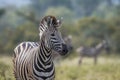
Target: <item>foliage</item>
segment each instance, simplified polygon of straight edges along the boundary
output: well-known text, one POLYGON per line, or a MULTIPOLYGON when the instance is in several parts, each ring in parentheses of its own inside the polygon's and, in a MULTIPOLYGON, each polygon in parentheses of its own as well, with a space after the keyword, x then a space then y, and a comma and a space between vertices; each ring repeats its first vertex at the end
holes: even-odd
POLYGON ((31 0, 31 4, 18 8, 11 6, 4 8, 6 9, 0 10, 1 15, 0 20, 0 52, 11 53, 16 45, 23 41, 39 41, 38 30, 40 18, 46 15, 53 15, 57 17, 58 18, 63 17, 62 23, 63 22, 62 26, 60 29, 64 38, 65 36, 69 35, 72 35, 73 37, 72 41, 73 45, 75 48, 74 49, 82 45, 91 46, 93 46, 100 42, 104 39, 108 41, 110 43, 111 49, 119 53, 120 51, 120 45, 119 47, 120 41, 119 37, 120 31, 119 33, 120 27, 120 6, 118 2, 118 5, 113 3, 113 1, 109 0, 95 0, 97 1, 91 0, 48 0, 50 1, 43 0, 39 0, 33 1, 31 0))
MULTIPOLYGON (((86 18, 80 19, 80 20, 76 22, 78 23, 71 23, 73 22, 69 23, 63 23, 63 24, 60 30, 61 30, 63 37, 68 36, 66 35, 72 34, 73 38, 73 43, 74 47, 78 47, 80 45, 93 46, 99 43, 103 40, 108 40, 106 41, 110 42, 111 50, 113 50, 119 52, 120 50, 120 45, 119 47, 120 42, 118 41, 120 41, 119 37, 120 31, 119 33, 120 27, 120 19, 118 18, 114 18, 109 20, 104 20, 99 18, 93 17, 88 17, 86 18), (114 19, 114 21, 112 20, 114 19)), ((2 51, 12 51, 15 46, 19 43, 25 41, 39 41, 39 34, 38 36, 39 32, 38 27, 35 27, 36 25, 32 23, 29 22, 25 24, 20 26, 15 29, 9 29, 9 28, 4 31, 6 33, 3 33, 4 35, 1 34, 1 38, 2 42, 0 44, 1 46, 4 45, 5 45, 2 50, 2 47, 1 50, 2 51), (9 37, 10 36, 12 37, 9 37)))
POLYGON ((86 17, 88 18, 84 18, 78 21, 77 24, 76 24, 79 31, 78 32, 80 38, 79 38, 77 42, 76 40, 76 46, 79 42, 81 45, 85 45, 89 46, 87 45, 91 46, 100 42, 103 40, 106 40, 111 43, 109 44, 113 46, 110 47, 115 48, 116 48, 117 52, 119 49, 118 43, 119 44, 120 44, 119 41, 118 36, 120 33, 120 32, 117 31, 120 29, 120 25, 119 24, 120 20, 115 18, 110 20, 104 20, 99 18, 93 17, 86 17), (114 46, 112 45, 113 43, 114 45, 114 46))
POLYGON ((1 35, 2 39, 1 38, 2 41, 1 46, 3 46, 2 49, 3 47, 3 51, 1 48, 1 51, 6 52, 11 52, 9 53, 13 52, 13 50, 17 44, 21 43, 19 42, 28 41, 38 41, 39 39, 39 35, 38 37, 39 34, 37 26, 36 28, 35 25, 28 22, 28 23, 25 24, 20 26, 21 27, 17 27, 17 28, 13 30, 9 29, 9 28, 5 30, 5 34, 4 31, 2 35, 1 33, 2 37, 1 35))
POLYGON ((5 9, 0 9, 0 17, 3 16, 4 12, 5 14, 5 9))
POLYGON ((46 9, 45 15, 53 15, 54 13, 54 16, 59 17, 63 17, 64 19, 64 21, 65 19, 67 23, 68 21, 69 23, 70 19, 71 21, 74 15, 74 13, 69 9, 65 7, 50 7, 50 9, 49 7, 47 11, 46 9))

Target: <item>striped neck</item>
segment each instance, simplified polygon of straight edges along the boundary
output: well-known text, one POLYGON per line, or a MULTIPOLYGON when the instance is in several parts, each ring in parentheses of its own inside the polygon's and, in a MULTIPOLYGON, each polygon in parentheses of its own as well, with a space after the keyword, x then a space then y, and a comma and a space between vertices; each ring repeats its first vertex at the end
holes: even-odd
POLYGON ((42 79, 42 80, 46 80, 46 79, 51 77, 52 79, 54 77, 55 69, 54 70, 54 65, 52 61, 52 51, 45 47, 43 39, 40 43, 39 49, 37 54, 35 55, 36 57, 34 60, 34 68, 33 72, 36 77, 38 77, 38 79, 37 80, 39 79, 40 76, 42 79))
POLYGON ((51 62, 52 62, 52 50, 48 48, 45 46, 45 42, 44 41, 46 40, 42 39, 41 38, 39 49, 39 54, 37 55, 39 55, 38 59, 39 57, 44 64, 45 65, 46 65, 51 62))

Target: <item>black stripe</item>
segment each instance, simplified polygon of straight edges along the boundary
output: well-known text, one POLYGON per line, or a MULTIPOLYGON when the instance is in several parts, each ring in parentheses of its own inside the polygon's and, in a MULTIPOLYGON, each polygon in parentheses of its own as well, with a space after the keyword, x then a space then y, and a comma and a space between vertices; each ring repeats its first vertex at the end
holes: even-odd
POLYGON ((19 45, 18 49, 18 53, 20 53, 21 50, 19 45))

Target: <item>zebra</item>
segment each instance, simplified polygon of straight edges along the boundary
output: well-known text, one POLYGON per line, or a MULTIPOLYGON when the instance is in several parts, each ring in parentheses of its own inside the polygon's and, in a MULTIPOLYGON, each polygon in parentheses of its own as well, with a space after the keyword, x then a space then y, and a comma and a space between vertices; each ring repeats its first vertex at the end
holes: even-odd
POLYGON ((89 57, 93 57, 94 59, 94 64, 98 63, 97 62, 98 55, 100 54, 103 49, 107 49, 108 45, 107 47, 108 44, 107 41, 103 40, 103 41, 94 47, 86 47, 82 46, 76 49, 76 52, 79 53, 80 57, 79 62, 77 63, 81 64, 82 62, 83 57, 88 56, 89 57))
POLYGON ((14 66, 14 73, 16 80, 54 80, 55 78, 55 69, 52 58, 52 52, 53 50, 57 52, 61 55, 63 56, 67 54, 68 52, 67 46, 62 38, 61 34, 58 30, 61 24, 61 22, 58 18, 57 20, 56 17, 49 15, 50 16, 46 16, 41 20, 39 29, 40 33, 39 32, 40 40, 39 42, 23 42, 18 45, 14 50, 14 60, 13 58, 14 66))
POLYGON ((69 35, 64 38, 64 39, 67 45, 69 52, 72 52, 73 48, 72 41, 72 35, 69 35))

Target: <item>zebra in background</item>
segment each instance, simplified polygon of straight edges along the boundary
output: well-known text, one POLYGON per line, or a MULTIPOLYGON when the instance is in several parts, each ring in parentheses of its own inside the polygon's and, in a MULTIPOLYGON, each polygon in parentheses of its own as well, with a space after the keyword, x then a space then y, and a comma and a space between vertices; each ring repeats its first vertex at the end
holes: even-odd
POLYGON ((72 52, 73 48, 72 41, 72 35, 68 35, 68 36, 64 38, 65 42, 67 45, 69 52, 72 52))
POLYGON ((80 65, 82 62, 83 57, 88 56, 89 57, 93 57, 94 59, 94 64, 98 63, 97 62, 98 55, 100 54, 103 49, 107 49, 108 45, 107 47, 108 44, 107 41, 103 40, 103 41, 94 47, 86 47, 82 46, 76 49, 76 52, 79 53, 80 57, 79 62, 80 65))
POLYGON ((52 52, 53 50, 57 52, 61 55, 66 55, 68 51, 67 47, 64 41, 61 36, 61 34, 58 30, 58 26, 59 28, 61 24, 61 21, 57 19, 53 16, 46 16, 41 20, 39 29, 40 33, 39 32, 40 39, 39 43, 37 42, 23 42, 18 45, 14 50, 14 52, 15 52, 13 61, 14 63, 14 72, 16 80, 54 80, 55 76, 55 70, 54 65, 52 59, 52 52))

